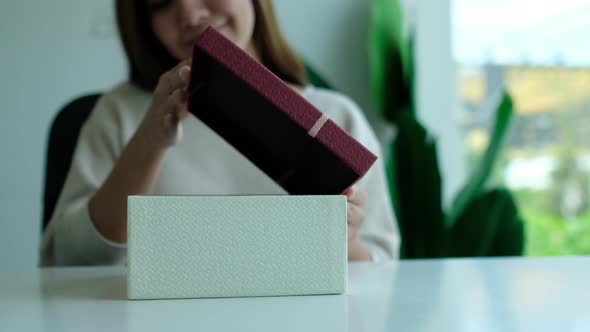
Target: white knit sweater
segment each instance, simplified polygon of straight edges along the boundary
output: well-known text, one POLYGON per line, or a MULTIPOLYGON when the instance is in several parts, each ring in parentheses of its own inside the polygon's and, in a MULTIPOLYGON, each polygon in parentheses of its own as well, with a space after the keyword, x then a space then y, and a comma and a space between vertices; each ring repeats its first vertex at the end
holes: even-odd
MULTIPOLYGON (((126 246, 108 241, 96 230, 89 216, 88 207, 89 200, 106 179, 125 146, 136 130, 151 102, 151 95, 129 83, 123 83, 102 96, 82 129, 65 184, 50 222, 44 233, 41 246, 42 264, 50 265, 124 264, 126 260, 126 246)), ((189 116, 183 123, 183 140, 167 152, 162 164, 160 173, 155 185, 154 195, 232 195, 255 194, 286 194, 286 192, 220 137, 195 117, 189 116)), ((359 230, 360 238, 369 251, 374 260, 397 258, 400 241, 389 197, 382 156, 377 139, 357 105, 348 98, 336 92, 308 86, 300 93, 309 101, 379 157, 378 161, 356 185, 357 189, 364 192, 367 196, 365 221, 359 230)), ((244 106, 243 112, 249 111, 244 106)))

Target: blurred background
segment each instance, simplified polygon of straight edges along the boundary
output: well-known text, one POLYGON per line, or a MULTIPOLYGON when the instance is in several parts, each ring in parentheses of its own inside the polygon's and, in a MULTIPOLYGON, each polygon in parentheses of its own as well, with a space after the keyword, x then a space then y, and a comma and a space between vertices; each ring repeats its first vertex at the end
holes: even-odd
POLYGON ((547 255, 590 254, 590 130, 590 40, 587 36, 590 28, 590 2, 585 0, 555 1, 509 1, 455 0, 452 5, 453 37, 453 56, 457 64, 457 80, 460 102, 459 116, 467 167, 471 167, 488 142, 491 113, 490 101, 498 86, 504 85, 513 97, 515 114, 507 139, 505 148, 492 179, 510 188, 515 196, 526 224, 527 241, 525 251, 527 255, 547 255))
MULTIPOLYGON (((399 0, 403 15, 403 29, 413 41, 414 77, 413 83, 416 117, 435 140, 443 186, 441 198, 443 208, 450 207, 469 175, 475 170, 490 141, 500 93, 506 90, 512 98, 514 115, 486 186, 506 187, 513 196, 524 224, 525 244, 522 255, 557 255, 590 254, 590 134, 586 128, 590 122, 590 23, 590 1, 506 0, 399 0)), ((0 97, 2 112, 0 126, 0 265, 29 266, 37 264, 47 137, 50 124, 59 109, 74 98, 84 94, 104 91, 126 78, 127 70, 113 15, 112 1, 62 0, 47 2, 28 0, 5 0, 0 3, 0 97)), ((348 94, 359 103, 380 135, 386 152, 391 136, 375 98, 369 50, 373 41, 370 36, 377 1, 361 0, 274 0, 285 33, 292 44, 308 63, 336 89, 348 94)))

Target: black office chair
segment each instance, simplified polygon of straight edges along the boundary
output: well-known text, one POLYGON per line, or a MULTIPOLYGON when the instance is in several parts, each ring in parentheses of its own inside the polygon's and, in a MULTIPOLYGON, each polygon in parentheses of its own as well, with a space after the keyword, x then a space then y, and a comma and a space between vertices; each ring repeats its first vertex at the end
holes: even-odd
POLYGON ((80 97, 69 103, 59 111, 52 123, 49 134, 47 148, 43 205, 42 230, 46 227, 52 215, 70 167, 73 153, 77 143, 81 127, 85 122, 101 94, 91 94, 80 97))

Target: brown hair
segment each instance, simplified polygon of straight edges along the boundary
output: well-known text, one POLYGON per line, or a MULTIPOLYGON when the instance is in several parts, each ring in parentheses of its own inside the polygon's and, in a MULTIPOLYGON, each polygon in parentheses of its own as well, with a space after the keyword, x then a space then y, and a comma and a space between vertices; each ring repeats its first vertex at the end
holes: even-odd
MULTIPOLYGON (((162 74, 176 65, 178 61, 168 52, 152 31, 150 21, 150 13, 144 0, 116 0, 116 14, 119 31, 130 66, 130 81, 142 88, 152 92, 155 88, 159 78, 162 74)), ((283 80, 290 83, 302 86, 308 83, 304 65, 301 60, 288 44, 282 33, 277 20, 272 0, 252 0, 255 12, 255 24, 252 38, 255 46, 260 56, 260 60, 266 67, 283 80)))

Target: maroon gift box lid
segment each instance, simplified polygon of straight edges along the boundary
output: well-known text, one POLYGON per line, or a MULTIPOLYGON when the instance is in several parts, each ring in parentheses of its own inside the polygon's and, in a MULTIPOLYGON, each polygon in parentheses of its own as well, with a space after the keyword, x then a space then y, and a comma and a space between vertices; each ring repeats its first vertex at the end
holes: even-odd
POLYGON ((331 120, 327 119, 321 112, 269 70, 213 28, 208 28, 199 36, 194 45, 189 103, 189 111, 200 119, 270 176, 290 193, 303 194, 337 194, 349 187, 364 175, 376 160, 376 156, 331 120))

